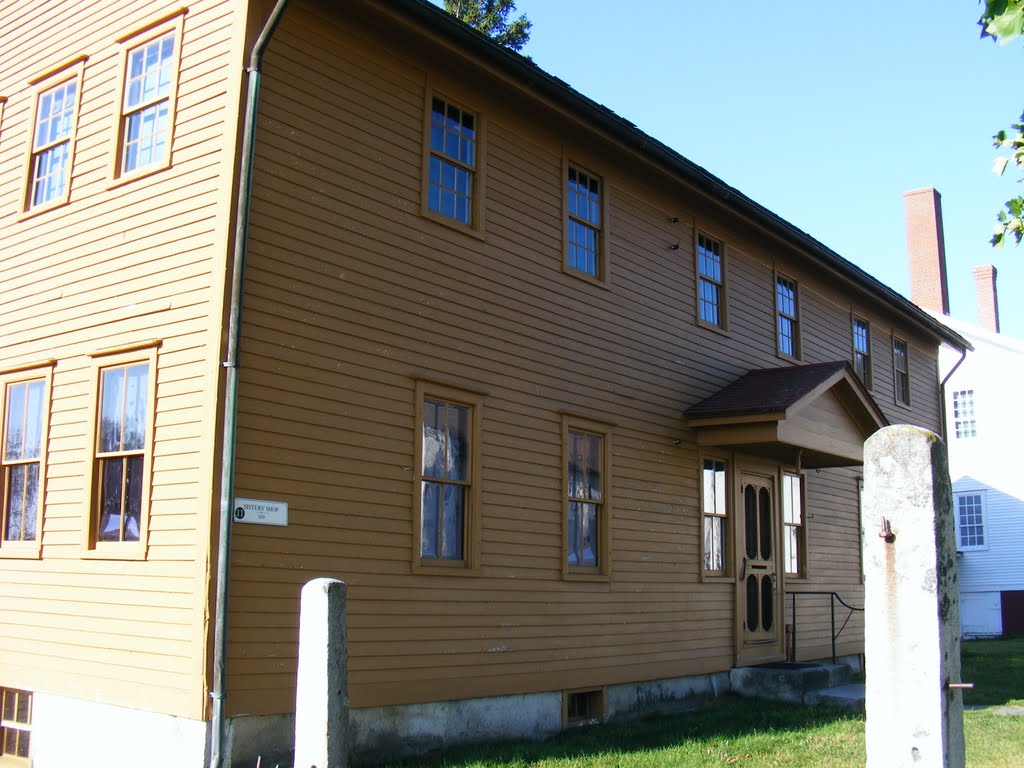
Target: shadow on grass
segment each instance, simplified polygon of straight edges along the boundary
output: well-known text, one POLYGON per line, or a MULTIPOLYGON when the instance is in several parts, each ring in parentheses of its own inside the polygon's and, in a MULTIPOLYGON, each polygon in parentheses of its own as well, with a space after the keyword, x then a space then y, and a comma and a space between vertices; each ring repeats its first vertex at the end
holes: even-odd
POLYGON ((962 671, 961 680, 975 684, 974 690, 965 691, 964 702, 969 705, 1003 705, 1016 701, 1024 700, 1024 636, 1012 636, 997 639, 964 641, 961 646, 962 671))
POLYGON ((861 716, 830 709, 816 709, 800 706, 742 698, 730 695, 715 700, 700 709, 669 715, 658 715, 606 725, 585 727, 564 732, 544 741, 504 741, 449 749, 386 765, 390 768, 417 766, 421 768, 446 768, 493 763, 504 766, 530 765, 542 760, 569 759, 582 760, 611 752, 621 754, 665 749, 695 741, 711 743, 757 734, 809 730, 842 722, 861 721, 861 716))

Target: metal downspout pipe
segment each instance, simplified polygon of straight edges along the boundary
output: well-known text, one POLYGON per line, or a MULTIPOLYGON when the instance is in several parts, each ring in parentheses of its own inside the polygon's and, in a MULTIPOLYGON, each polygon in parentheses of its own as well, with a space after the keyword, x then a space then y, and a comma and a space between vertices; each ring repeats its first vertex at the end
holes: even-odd
POLYGON ((946 410, 946 384, 951 377, 965 360, 969 350, 965 347, 961 353, 961 357, 941 381, 939 391, 940 399, 941 431, 941 436, 944 442, 948 445, 949 440, 948 435, 948 420, 946 410))
POLYGON ((255 135, 261 74, 260 67, 264 53, 290 0, 277 0, 252 50, 248 69, 248 90, 245 108, 235 218, 232 274, 226 355, 222 364, 225 370, 225 385, 220 490, 220 507, 214 628, 213 673, 211 727, 210 768, 222 768, 224 761, 225 722, 224 709, 227 645, 228 603, 235 462, 238 383, 237 369, 244 277, 255 152, 255 135))

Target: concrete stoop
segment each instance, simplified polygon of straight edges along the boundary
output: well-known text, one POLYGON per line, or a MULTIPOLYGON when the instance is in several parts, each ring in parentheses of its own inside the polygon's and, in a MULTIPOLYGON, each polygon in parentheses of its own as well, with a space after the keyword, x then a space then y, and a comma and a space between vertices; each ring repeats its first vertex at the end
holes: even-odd
POLYGON ((827 663, 783 662, 756 666, 735 668, 730 671, 730 681, 732 692, 744 696, 814 706, 833 706, 859 712, 864 712, 864 684, 849 682, 854 673, 852 667, 843 663, 827 663))

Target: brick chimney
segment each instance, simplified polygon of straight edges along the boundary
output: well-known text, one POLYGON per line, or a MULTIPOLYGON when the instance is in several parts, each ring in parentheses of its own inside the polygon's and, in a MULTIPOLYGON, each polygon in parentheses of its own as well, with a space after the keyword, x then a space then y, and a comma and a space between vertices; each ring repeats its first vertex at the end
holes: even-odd
POLYGON ((982 327, 997 334, 1000 330, 997 289, 996 283, 997 277, 997 271, 994 265, 983 265, 972 268, 975 279, 977 300, 978 324, 982 327))
POLYGON ((911 301, 920 307, 949 315, 949 305, 940 194, 932 187, 904 192, 905 221, 909 258, 911 295, 911 301))

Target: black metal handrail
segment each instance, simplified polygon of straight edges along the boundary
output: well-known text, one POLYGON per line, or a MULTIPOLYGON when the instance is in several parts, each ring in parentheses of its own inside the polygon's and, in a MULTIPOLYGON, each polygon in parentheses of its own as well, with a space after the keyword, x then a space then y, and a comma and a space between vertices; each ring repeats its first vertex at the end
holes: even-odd
POLYGON ((855 612, 863 612, 865 608, 858 608, 847 604, 838 593, 833 591, 793 591, 788 593, 791 597, 792 630, 789 660, 796 662, 797 634, 797 595, 816 596, 830 596, 830 614, 832 662, 836 663, 837 659, 836 646, 837 639, 845 628, 855 612), (837 600, 840 605, 850 610, 841 627, 836 632, 836 620, 835 613, 837 600))

